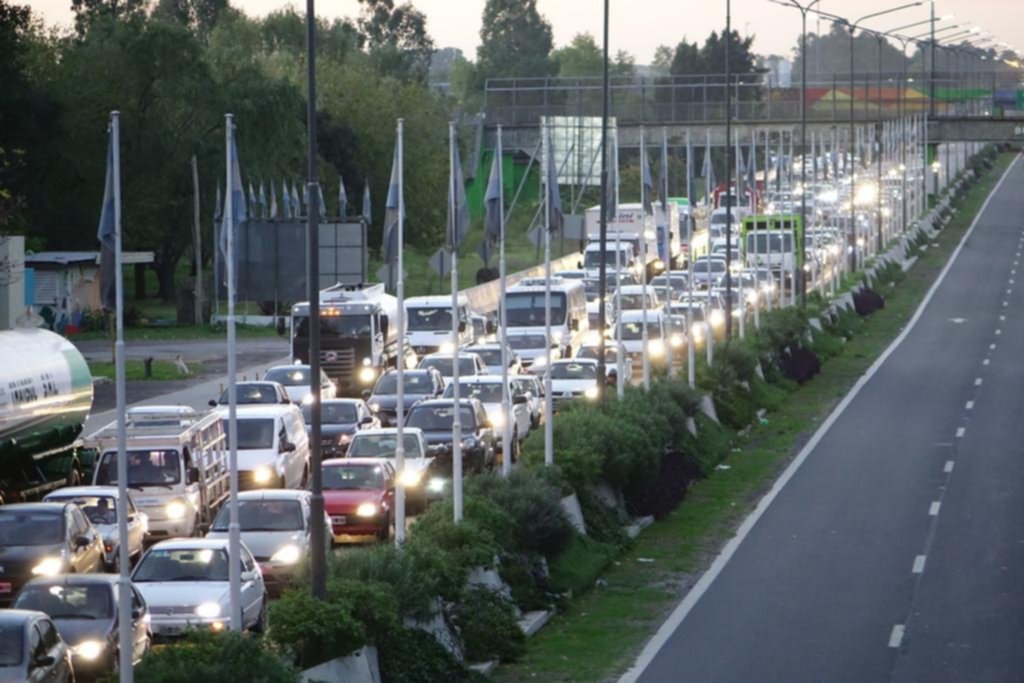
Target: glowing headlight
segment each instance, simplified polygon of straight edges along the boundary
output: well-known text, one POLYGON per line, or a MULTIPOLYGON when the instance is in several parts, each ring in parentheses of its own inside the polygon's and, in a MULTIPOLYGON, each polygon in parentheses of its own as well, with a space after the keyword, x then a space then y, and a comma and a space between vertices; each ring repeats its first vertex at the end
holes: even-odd
POLYGON ((750 291, 746 293, 746 297, 748 304, 756 304, 758 301, 758 296, 756 291, 750 291))
POLYGON ((198 617, 211 619, 220 616, 221 612, 221 606, 215 602, 207 602, 201 604, 196 608, 195 612, 198 617))
POLYGON ((552 330, 551 338, 552 342, 556 343, 560 342, 563 336, 562 330, 558 329, 552 330))
POLYGON ((422 472, 415 470, 405 469, 399 476, 399 481, 401 485, 407 488, 410 488, 419 486, 422 480, 422 472))
POLYGON ((359 378, 361 382, 365 383, 369 383, 373 381, 376 377, 376 371, 373 367, 365 366, 359 370, 359 378))
POLYGON ((439 352, 443 354, 449 354, 454 352, 455 348, 453 342, 447 341, 442 343, 439 347, 439 352))
POLYGON ((660 339, 648 341, 648 351, 651 355, 655 357, 659 357, 663 355, 665 351, 664 344, 660 339))
POLYGON ((415 354, 411 354, 406 357, 405 364, 405 368, 410 370, 416 368, 418 364, 418 358, 415 354))
POLYGON ((307 405, 311 405, 314 401, 314 394, 310 393, 304 396, 302 400, 302 404, 307 405))
POLYGON ((429 480, 428 486, 429 490, 436 493, 441 492, 444 490, 445 483, 444 479, 434 477, 429 480))
POLYGON ((670 343, 673 348, 678 348, 682 346, 684 342, 682 336, 678 334, 673 334, 670 339, 670 343))
POLYGON ((372 365, 372 360, 368 357, 364 357, 363 361, 362 359, 362 364, 364 367, 368 367, 372 365))
POLYGON ((380 404, 375 402, 369 404, 369 408, 374 412, 379 412, 380 410, 380 404))
POLYGON ((347 434, 342 434, 339 438, 339 444, 344 445, 348 444, 351 440, 351 435, 347 434))
POLYGON ((273 471, 268 467, 257 467, 253 473, 253 479, 256 484, 265 484, 270 482, 273 477, 273 471))
POLYGON ((653 266, 655 270, 660 271, 658 272, 665 270, 665 265, 663 261, 659 258, 653 262, 653 266))
POLYGON ((54 576, 62 572, 64 565, 62 558, 56 557, 46 557, 32 568, 32 574, 39 576, 54 576))
POLYGON ((702 325, 695 325, 692 330, 694 340, 698 342, 702 341, 705 333, 704 326, 702 325))
POLYGON ((377 513, 377 506, 372 503, 364 503, 359 505, 356 511, 357 516, 362 517, 374 517, 377 513))
POLYGON ((490 421, 494 427, 499 428, 505 425, 505 416, 503 412, 495 412, 494 414, 489 416, 490 421))
POLYGON ((74 655, 88 661, 96 660, 103 652, 105 645, 101 641, 95 640, 86 640, 73 647, 72 651, 74 655))
POLYGON ((596 330, 592 330, 587 333, 585 343, 589 345, 596 345, 600 343, 600 333, 596 330))
POLYGON ((584 396, 589 399, 593 400, 597 398, 599 394, 598 388, 596 386, 592 386, 585 389, 584 396))
POLYGON ((301 556, 301 551, 299 547, 291 543, 280 548, 271 558, 271 563, 276 563, 290 565, 297 563, 301 556))
POLYGON ((169 502, 165 508, 165 512, 169 520, 180 520, 184 518, 186 513, 186 505, 180 500, 169 502))
POLYGON ((548 357, 545 355, 539 355, 533 362, 531 367, 536 368, 542 368, 546 366, 548 362, 548 357))
POLYGON ((720 309, 716 309, 711 312, 709 316, 709 320, 713 326, 719 326, 724 324, 725 318, 724 314, 720 309))

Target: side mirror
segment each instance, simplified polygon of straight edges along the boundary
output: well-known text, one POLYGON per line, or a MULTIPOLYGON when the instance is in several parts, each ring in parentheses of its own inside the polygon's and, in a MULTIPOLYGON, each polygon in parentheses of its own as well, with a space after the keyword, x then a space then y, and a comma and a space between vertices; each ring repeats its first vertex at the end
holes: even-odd
POLYGON ((212 399, 208 401, 208 405, 215 408, 218 404, 216 400, 212 399))
POLYGON ((372 423, 374 419, 370 416, 366 416, 360 420, 360 425, 367 425, 372 423))
POLYGON ((246 583, 254 581, 256 572, 252 571, 243 571, 240 575, 240 579, 242 583, 246 583))
POLYGON ((584 266, 583 261, 578 261, 577 264, 577 269, 578 269, 582 270, 584 266))
POLYGON ((527 404, 527 396, 521 394, 513 397, 513 404, 516 405, 527 404))
POLYGON ((460 321, 458 327, 458 333, 462 333, 466 331, 466 322, 464 321, 460 321))
POLYGON ((485 326, 486 334, 495 334, 497 331, 497 324, 492 320, 488 320, 485 326))
POLYGON ((131 617, 133 621, 136 621, 143 618, 145 615, 145 610, 140 608, 136 608, 131 611, 131 617))
POLYGON ((296 451, 296 445, 291 442, 283 442, 281 449, 284 452, 292 452, 296 451))
POLYGON ((194 484, 200 482, 200 470, 196 467, 191 467, 188 471, 188 484, 194 484))
POLYGON ((92 542, 92 538, 86 535, 76 536, 74 543, 76 548, 85 548, 89 546, 92 542))
POLYGON ((47 655, 42 655, 37 657, 33 660, 33 664, 34 668, 41 668, 50 667, 54 665, 56 660, 53 656, 47 655))
POLYGON ((361 395, 364 400, 368 400, 371 396, 372 394, 371 390, 367 389, 362 391, 361 395))

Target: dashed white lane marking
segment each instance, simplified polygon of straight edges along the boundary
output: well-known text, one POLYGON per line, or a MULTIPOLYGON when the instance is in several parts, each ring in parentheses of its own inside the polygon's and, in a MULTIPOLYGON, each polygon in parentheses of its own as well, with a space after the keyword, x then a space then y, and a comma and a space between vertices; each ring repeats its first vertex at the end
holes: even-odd
POLYGON ((1005 315, 1000 315, 999 318, 1000 321, 1003 322, 1005 321, 1005 315))
POLYGON ((950 460, 945 462, 944 471, 946 473, 950 473, 953 471, 954 467, 954 461, 950 460))
POLYGON ((926 561, 926 555, 919 555, 915 557, 912 568, 912 573, 917 574, 923 573, 926 561))
POLYGON ((966 410, 972 410, 974 406, 974 400, 969 400, 971 401, 967 401, 965 406, 966 410))
POLYGON ((1008 301, 1003 300, 1002 305, 1003 307, 1007 307, 1008 305, 1008 301))
POLYGON ((990 350, 994 350, 996 348, 996 344, 995 343, 991 343, 993 344, 990 344, 990 350))
POLYGON ((905 632, 905 626, 901 624, 896 624, 893 628, 888 644, 889 648, 899 648, 905 632))
POLYGON ((996 335, 1001 335, 1001 329, 996 329, 995 332, 996 335))
POLYGON ((983 382, 982 378, 976 378, 975 382, 975 386, 981 386, 983 382))
POLYGON ((1006 291, 1007 295, 1013 294, 1012 293, 1012 289, 1008 288, 1006 291))
POLYGON ((985 366, 989 365, 990 361, 990 359, 987 359, 987 358, 983 360, 983 365, 985 366))
POLYGON ((931 503, 929 510, 929 516, 938 516, 941 505, 941 501, 935 501, 931 503))
POLYGON ((965 428, 963 427, 959 427, 956 431, 956 436, 957 438, 961 438, 964 436, 965 432, 965 428))
POLYGON ((1013 280, 1012 278, 1008 280, 1008 283, 1012 285, 1013 284, 1015 284, 1014 279, 1013 280))

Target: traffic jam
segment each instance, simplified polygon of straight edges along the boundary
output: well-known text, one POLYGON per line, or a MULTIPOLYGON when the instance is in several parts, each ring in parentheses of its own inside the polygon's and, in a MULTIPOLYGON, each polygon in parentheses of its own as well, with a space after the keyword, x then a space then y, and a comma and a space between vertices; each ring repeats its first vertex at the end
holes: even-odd
MULTIPOLYGON (((733 335, 757 325, 761 312, 795 303, 800 279, 808 291, 834 291, 851 258, 865 259, 874 247, 876 230, 898 231, 896 212, 906 188, 921 185, 901 169, 887 169, 880 182, 858 178, 853 198, 845 161, 832 156, 776 159, 776 176, 715 189, 699 207, 680 197, 644 205, 620 204, 601 238, 600 206, 585 212, 586 241, 573 268, 560 268, 550 277, 510 275, 500 310, 478 311, 469 295, 407 297, 399 318, 399 301, 380 284, 340 285, 321 291, 319 305, 320 438, 327 552, 343 552, 344 544, 391 543, 396 533, 396 487, 404 488, 407 532, 414 535, 416 514, 452 494, 453 477, 515 467, 525 440, 571 402, 598 400, 602 392, 648 381, 659 373, 692 373, 696 357, 712 359, 715 343, 724 342, 730 310, 733 335), (815 180, 799 185, 800 165, 814 166, 815 180), (602 359, 607 386, 598 386, 602 359)), ((230 392, 211 397, 206 411, 176 405, 128 407, 126 414, 127 538, 119 537, 117 423, 79 437, 93 397, 79 386, 84 361, 70 342, 42 330, 31 341, 35 354, 49 349, 66 364, 67 379, 56 396, 33 396, 0 406, 12 412, 1 433, 0 455, 37 456, 72 447, 81 467, 45 495, 23 495, 0 506, 0 608, 0 678, 25 663, 22 651, 44 652, 43 669, 72 668, 79 680, 115 671, 120 650, 129 646, 136 661, 153 645, 179 638, 189 629, 230 629, 229 548, 229 433, 236 441, 239 489, 237 515, 241 538, 241 601, 243 629, 259 633, 267 628, 267 604, 298 576, 311 552, 311 385, 309 304, 300 302, 290 310, 291 361, 234 386, 237 423, 229 430, 230 392), (131 561, 131 643, 120 643, 118 603, 121 544, 131 561), (27 443, 25 433, 40 434, 38 417, 46 412, 51 430, 46 442, 27 443)))

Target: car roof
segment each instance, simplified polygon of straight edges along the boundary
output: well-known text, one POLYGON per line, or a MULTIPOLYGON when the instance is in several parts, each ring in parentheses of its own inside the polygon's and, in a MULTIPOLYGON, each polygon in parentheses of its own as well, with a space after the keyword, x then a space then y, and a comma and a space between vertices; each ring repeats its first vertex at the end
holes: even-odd
POLYGON ((272 371, 283 370, 301 370, 310 371, 310 365, 306 364, 284 364, 270 367, 264 373, 264 375, 272 371))
MULTIPOLYGON (((448 405, 453 403, 455 399, 449 398, 437 398, 421 401, 420 401, 409 410, 414 410, 422 406, 431 407, 429 406, 448 405)), ((466 398, 460 397, 459 402, 468 404, 479 403, 479 400, 474 398, 466 398)))
POLYGON ((501 375, 496 373, 495 374, 479 375, 472 375, 460 378, 459 384, 486 384, 501 383, 501 375))
POLYGON ((228 549, 228 538, 175 538, 161 541, 153 545, 151 549, 179 550, 200 549, 228 549))
POLYGON ((345 458, 334 458, 323 461, 322 466, 345 466, 349 465, 362 466, 379 466, 390 462, 388 458, 349 457, 345 458))
POLYGON ((596 365, 599 361, 597 359, 587 358, 578 358, 574 357, 574 358, 556 360, 552 365, 563 364, 570 364, 574 363, 581 364, 592 364, 596 365))
MULTIPOLYGON (((415 306, 444 308, 451 309, 451 299, 450 295, 429 295, 425 296, 408 297, 404 301, 406 308, 411 305, 415 306)), ((462 293, 457 296, 458 305, 468 305, 468 298, 462 293)))
MULTIPOLYGON (((645 315, 643 310, 626 310, 621 312, 620 319, 623 322, 643 322, 645 315)), ((656 323, 662 314, 662 310, 646 310, 646 319, 648 323, 656 323)))
MULTIPOLYGON (((422 357, 421 362, 422 362, 428 359, 451 359, 454 355, 450 353, 434 352, 434 353, 428 354, 422 357)), ((458 354, 460 359, 471 359, 477 356, 471 352, 467 352, 466 350, 460 350, 458 354)), ((425 369, 424 367, 419 369, 425 369)))
POLYGON ((48 494, 44 499, 57 498, 63 499, 66 498, 83 497, 90 496, 119 498, 119 490, 117 486, 78 486, 76 487, 66 487, 58 489, 48 494))
POLYGON ((238 493, 238 500, 265 500, 269 501, 278 500, 301 500, 309 498, 312 494, 308 491, 303 489, 261 489, 255 490, 242 491, 238 493))
POLYGON ((73 585, 77 586, 86 585, 97 585, 104 584, 115 586, 119 583, 120 577, 118 574, 114 574, 86 573, 87 574, 65 574, 49 577, 37 577, 30 580, 25 586, 38 585, 48 586, 57 585, 73 585))
POLYGON ((337 404, 357 404, 364 403, 363 399, 359 398, 333 398, 329 399, 322 399, 322 405, 337 404))
POLYGON ((13 625, 14 624, 21 624, 30 619, 48 618, 46 614, 42 612, 33 610, 13 609, 4 609, 0 611, 0 623, 13 625))
POLYGON ((0 512, 6 511, 21 512, 47 512, 55 514, 62 512, 71 503, 65 502, 29 502, 25 503, 18 503, 7 505, 0 507, 0 512))
MULTIPOLYGON (((391 427, 386 428, 380 428, 359 430, 353 435, 353 439, 362 436, 387 435, 397 435, 397 428, 391 427)), ((403 433, 413 435, 422 436, 422 429, 415 427, 403 427, 403 433)))
MULTIPOLYGON (((298 407, 294 404, 288 404, 278 403, 276 404, 240 404, 236 406, 237 414, 238 418, 274 418, 286 415, 294 412, 298 407)), ((216 411, 223 419, 228 419, 229 406, 225 405, 217 408, 216 411)))

